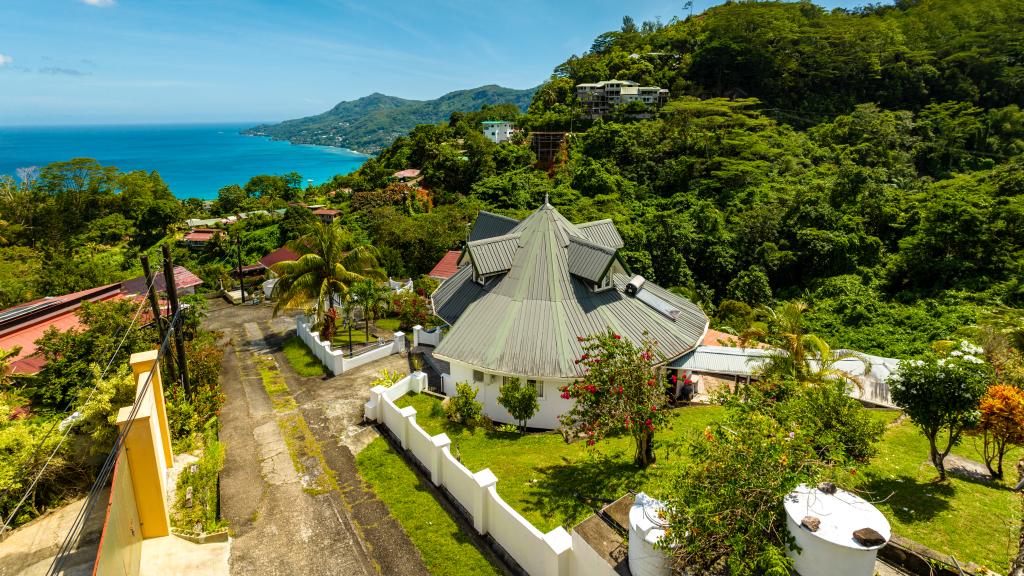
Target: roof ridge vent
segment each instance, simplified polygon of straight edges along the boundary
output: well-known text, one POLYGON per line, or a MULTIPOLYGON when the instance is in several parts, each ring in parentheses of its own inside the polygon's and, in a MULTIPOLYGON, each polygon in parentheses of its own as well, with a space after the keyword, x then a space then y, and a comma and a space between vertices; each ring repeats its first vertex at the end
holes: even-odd
POLYGON ((624 289, 625 293, 628 295, 636 297, 642 288, 646 281, 642 275, 636 275, 627 283, 624 289))

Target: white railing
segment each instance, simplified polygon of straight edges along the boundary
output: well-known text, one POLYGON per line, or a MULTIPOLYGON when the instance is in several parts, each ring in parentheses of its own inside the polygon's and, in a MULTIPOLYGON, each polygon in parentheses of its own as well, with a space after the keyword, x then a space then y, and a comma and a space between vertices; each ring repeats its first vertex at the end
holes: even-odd
MULTIPOLYGON (((573 539, 564 528, 558 527, 546 533, 542 533, 504 501, 497 493, 495 486, 498 480, 488 468, 473 473, 453 457, 450 451, 450 441, 446 434, 430 436, 416 423, 416 410, 411 407, 399 408, 394 402, 409 391, 419 392, 427 387, 426 374, 418 372, 404 378, 389 388, 378 386, 371 389, 371 397, 364 407, 364 418, 383 424, 429 473, 433 484, 444 488, 469 516, 477 533, 491 535, 495 542, 531 576, 575 576, 572 566, 592 566, 591 558, 595 553, 584 543, 590 556, 573 559, 573 539)), ((608 565, 589 574, 615 574, 608 565)))
POLYGON ((330 342, 321 340, 318 334, 313 332, 310 328, 310 324, 302 314, 296 317, 296 330, 300 338, 331 374, 336 375, 394 354, 405 352, 405 334, 400 331, 394 333, 394 341, 371 349, 366 350, 351 357, 346 357, 343 349, 334 349, 330 342))

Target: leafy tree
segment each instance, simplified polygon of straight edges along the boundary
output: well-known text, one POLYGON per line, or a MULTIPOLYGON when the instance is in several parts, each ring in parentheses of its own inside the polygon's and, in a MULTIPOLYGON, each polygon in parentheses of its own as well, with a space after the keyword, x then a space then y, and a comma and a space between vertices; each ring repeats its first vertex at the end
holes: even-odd
POLYGON ((465 382, 460 382, 456 384, 456 394, 448 398, 444 407, 446 414, 450 421, 461 423, 465 425, 472 425, 478 418, 482 411, 482 403, 475 400, 478 393, 478 389, 465 382))
POLYGON ((534 416, 540 407, 537 397, 537 389, 528 383, 524 385, 519 378, 504 378, 499 390, 498 403, 507 410, 512 417, 519 423, 521 433, 525 434, 527 421, 534 416))
POLYGON ((654 463, 653 440, 656 429, 667 417, 661 407, 665 398, 658 376, 652 366, 657 354, 652 341, 646 341, 638 345, 610 331, 580 338, 584 352, 577 362, 584 367, 585 377, 561 388, 562 398, 575 400, 573 407, 560 418, 566 427, 580 427, 590 446, 605 436, 626 432, 633 438, 635 450, 634 461, 638 466, 645 467, 654 463))
POLYGON ((275 301, 274 314, 286 309, 311 307, 314 326, 322 324, 328 310, 333 310, 336 301, 346 299, 351 285, 361 280, 386 278, 377 263, 376 250, 370 245, 357 245, 351 235, 336 222, 328 225, 317 220, 306 229, 306 233, 290 245, 299 253, 299 260, 279 262, 272 267, 279 279, 272 290, 275 301))
POLYGON ((757 268, 752 268, 741 272, 730 282, 727 288, 727 297, 747 304, 751 306, 766 306, 771 304, 772 298, 772 293, 767 275, 761 270, 757 268))
POLYGON ((425 326, 429 323, 432 313, 429 300, 415 292, 403 291, 393 294, 391 301, 391 308, 392 314, 399 319, 399 329, 409 332, 415 325, 425 326))
POLYGON ((38 280, 42 270, 42 265, 39 254, 30 248, 21 246, 0 247, 0 260, 3 264, 0 268, 0 310, 14 305, 32 300, 36 293, 38 280))
POLYGON ((981 350, 963 342, 958 348, 945 357, 931 355, 918 360, 903 362, 898 373, 890 380, 890 391, 893 402, 901 408, 921 430, 929 441, 931 462, 939 472, 939 481, 947 479, 944 460, 954 446, 960 442, 965 431, 977 425, 979 421, 979 404, 992 378, 991 367, 976 355, 981 350))
POLYGON ((992 385, 980 400, 980 420, 977 428, 968 433, 981 434, 983 441, 983 457, 993 479, 1003 479, 1003 459, 1006 452, 1013 447, 1024 444, 1024 391, 1017 387, 1005 385, 992 385))

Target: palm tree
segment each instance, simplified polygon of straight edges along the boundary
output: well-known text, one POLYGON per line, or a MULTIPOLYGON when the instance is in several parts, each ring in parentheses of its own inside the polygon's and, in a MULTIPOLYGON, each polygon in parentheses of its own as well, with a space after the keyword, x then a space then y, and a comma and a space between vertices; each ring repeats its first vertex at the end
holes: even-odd
POLYGON ((804 314, 808 308, 805 302, 797 300, 785 303, 775 308, 762 308, 763 313, 767 316, 767 322, 757 324, 742 335, 741 342, 745 345, 749 339, 763 340, 775 346, 758 371, 762 378, 778 377, 789 378, 805 384, 820 384, 832 381, 845 381, 859 388, 861 384, 853 375, 836 367, 840 361, 854 359, 864 364, 865 372, 871 367, 866 358, 853 351, 835 351, 823 339, 806 331, 804 323, 804 314))
POLYGON ((385 302, 387 294, 390 290, 381 284, 370 279, 366 279, 355 283, 351 288, 352 295, 362 307, 366 330, 366 338, 368 342, 370 338, 369 327, 371 318, 376 321, 385 302))
POLYGON ((272 295, 276 300, 274 315, 285 309, 312 309, 315 328, 321 325, 328 310, 335 308, 335 302, 343 300, 348 296, 350 285, 365 279, 383 279, 387 277, 378 264, 376 250, 370 245, 356 245, 351 235, 337 223, 327 224, 317 221, 308 225, 303 235, 288 245, 300 255, 297 260, 277 263, 271 267, 279 278, 273 289, 272 295))

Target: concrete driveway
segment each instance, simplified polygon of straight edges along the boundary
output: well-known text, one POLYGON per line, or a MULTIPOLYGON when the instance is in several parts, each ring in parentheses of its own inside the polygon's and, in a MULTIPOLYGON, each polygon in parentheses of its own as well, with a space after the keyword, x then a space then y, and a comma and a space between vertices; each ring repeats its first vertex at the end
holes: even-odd
POLYGON ((356 470, 354 453, 376 436, 374 429, 361 426, 362 407, 369 396, 369 381, 382 368, 408 372, 407 358, 395 355, 339 377, 303 378, 294 373, 279 350, 284 339, 294 333, 293 317, 272 318, 270 305, 232 306, 213 300, 205 325, 221 332, 225 352, 221 378, 227 401, 222 411, 222 440, 226 446, 225 468, 221 478, 222 511, 233 533, 230 564, 232 574, 368 575, 373 574, 428 575, 418 551, 385 506, 365 484, 356 470), (252 354, 269 352, 275 359, 291 394, 323 453, 325 463, 335 474, 339 489, 318 495, 303 490, 301 478, 294 468, 277 421, 282 415, 273 409, 252 354))

